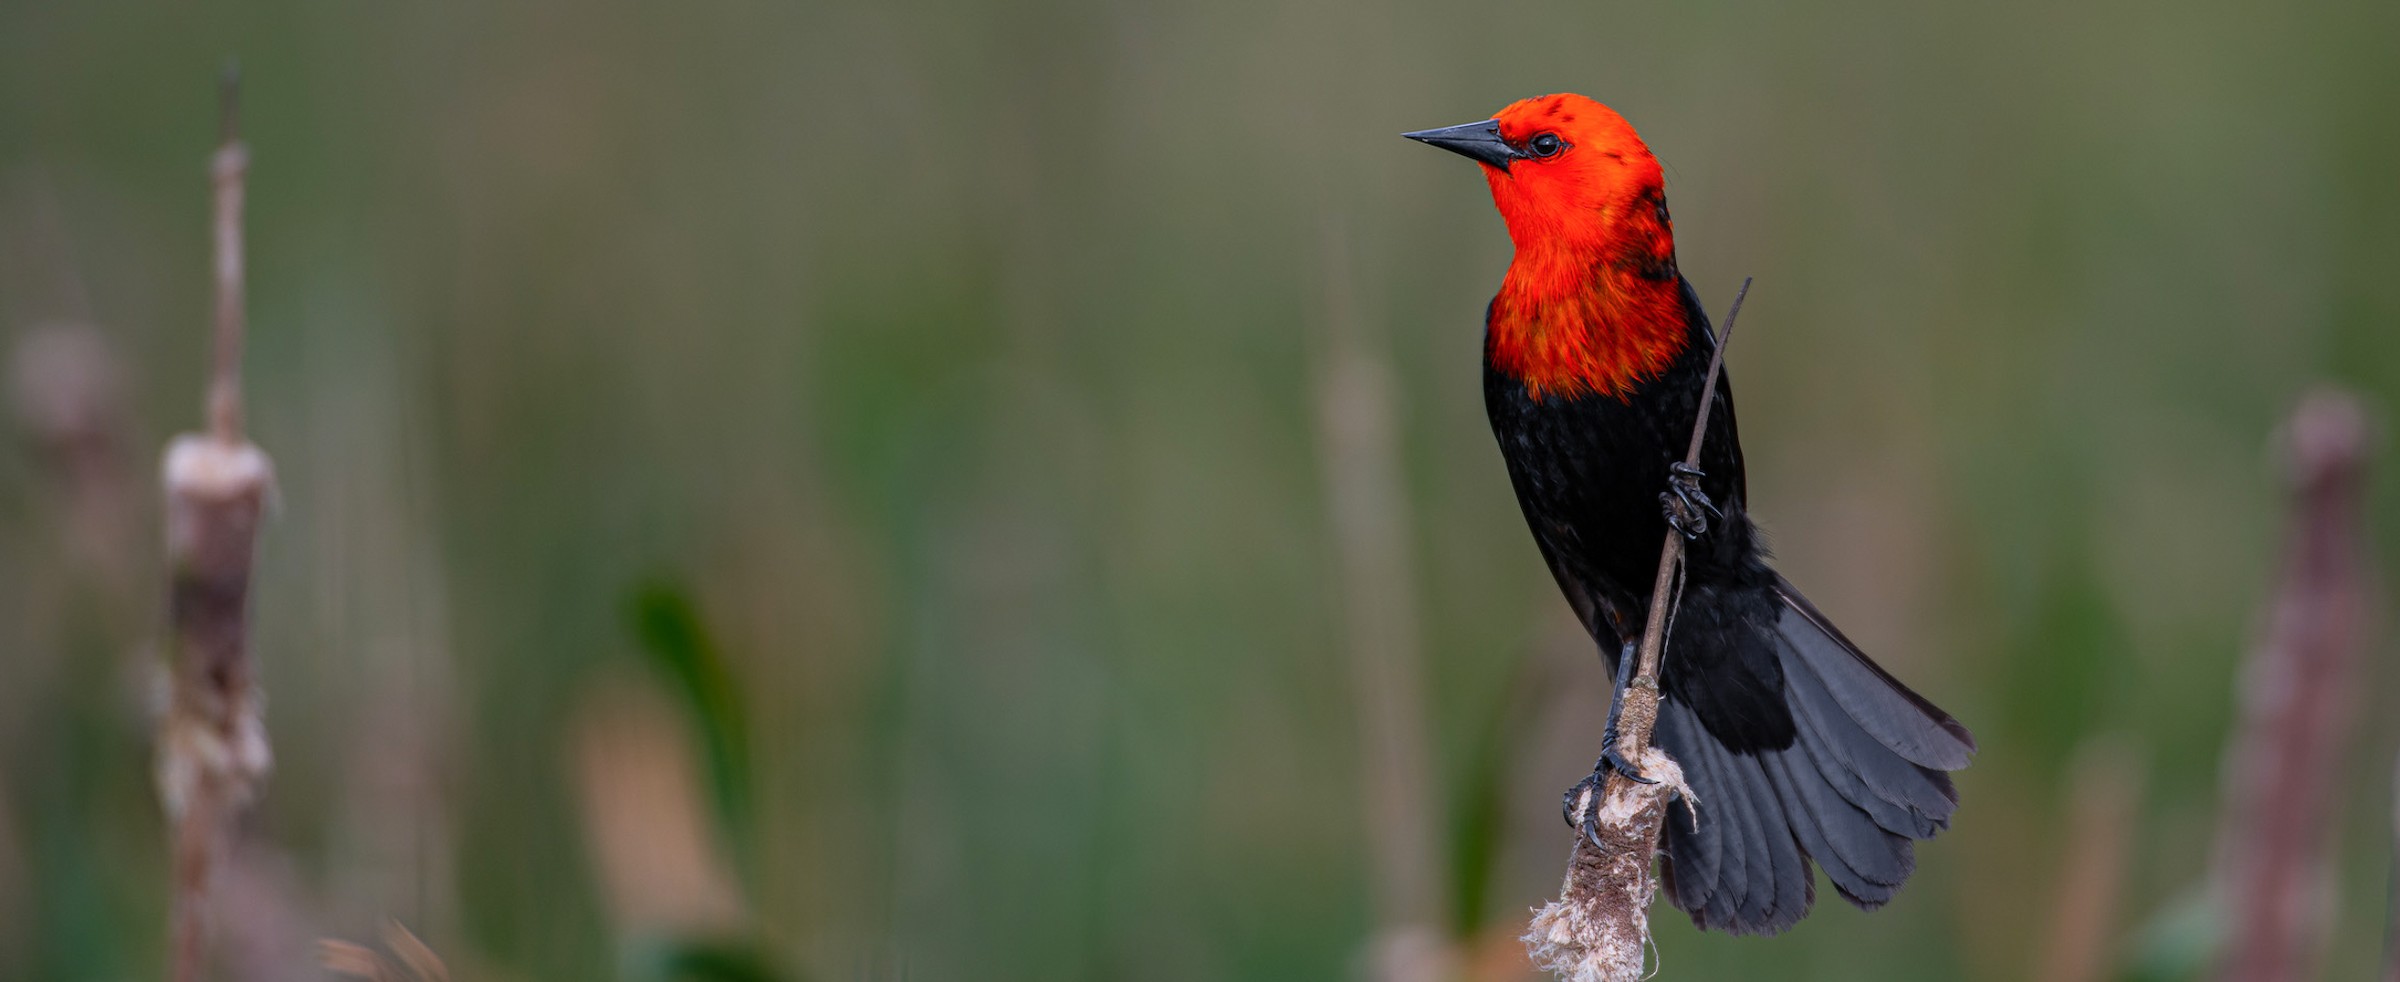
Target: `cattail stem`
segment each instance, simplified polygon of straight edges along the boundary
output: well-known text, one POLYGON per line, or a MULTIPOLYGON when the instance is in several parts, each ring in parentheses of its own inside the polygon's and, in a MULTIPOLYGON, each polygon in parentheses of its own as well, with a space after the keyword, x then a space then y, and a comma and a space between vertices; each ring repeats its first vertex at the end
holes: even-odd
POLYGON ((172 695, 158 738, 157 775, 162 801, 171 826, 174 886, 170 978, 178 982, 198 982, 207 964, 208 906, 212 876, 230 853, 236 821, 261 789, 271 763, 250 647, 248 612, 256 534, 273 485, 271 461, 242 435, 239 370, 243 323, 241 203, 247 153, 234 131, 234 82, 229 71, 225 91, 225 140, 214 158, 217 294, 216 352, 208 398, 208 432, 178 436, 168 447, 163 466, 171 631, 172 695))

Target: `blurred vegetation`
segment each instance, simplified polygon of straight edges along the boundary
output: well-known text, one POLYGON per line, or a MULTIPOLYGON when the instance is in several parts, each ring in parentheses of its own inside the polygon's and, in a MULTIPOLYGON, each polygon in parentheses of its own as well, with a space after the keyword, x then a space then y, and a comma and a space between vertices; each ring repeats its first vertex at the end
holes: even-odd
POLYGON ((654 664, 683 699, 702 735, 717 818, 737 838, 737 847, 747 838, 753 802, 748 723, 739 686, 719 649, 700 621, 692 599, 678 587, 662 581, 643 585, 631 598, 631 620, 654 664))
MULTIPOLYGON (((164 838, 149 785, 142 671, 160 624, 152 454, 199 417, 208 307, 205 176, 217 66, 241 58, 252 151, 250 426, 281 467, 282 509, 264 538, 256 618, 278 768, 258 822, 337 937, 399 917, 466 978, 758 977, 773 964, 827 979, 1329 979, 1353 970, 1370 931, 1353 725, 1311 415, 1329 227, 1341 229, 1356 314, 1396 366, 1433 723, 1459 925, 1503 939, 1554 886, 1566 848, 1556 794, 1589 766, 1605 682, 1528 543, 1480 412, 1477 320, 1509 249, 1473 171, 1396 133, 1477 118, 1522 95, 1577 89, 1624 110, 1667 163, 1684 267, 1714 305, 1758 277, 1734 356, 1754 495, 1790 574, 1867 649, 1978 730, 1961 816, 1896 903, 1869 917, 1830 898, 1784 939, 1706 938, 1662 912, 1659 948, 1670 978, 2019 979, 2035 964, 2063 845, 2067 760, 2095 735, 2121 737, 2147 769, 2120 933, 2164 937, 2207 862, 2233 671, 2268 580, 2282 501, 2265 450, 2281 411, 2320 378, 2400 406, 2400 5, 2042 1, 2014 4, 1147 2, 143 4, 0 5, 0 339, 63 321, 96 327, 123 378, 116 499, 65 476, 37 436, 0 459, 0 978, 156 978, 164 942, 164 838), (597 683, 624 672, 684 704, 752 943, 631 956, 591 858, 568 723, 597 683)), ((2388 642, 2372 657, 2345 814, 2330 978, 2366 978, 2384 943, 2395 683, 2388 642)))

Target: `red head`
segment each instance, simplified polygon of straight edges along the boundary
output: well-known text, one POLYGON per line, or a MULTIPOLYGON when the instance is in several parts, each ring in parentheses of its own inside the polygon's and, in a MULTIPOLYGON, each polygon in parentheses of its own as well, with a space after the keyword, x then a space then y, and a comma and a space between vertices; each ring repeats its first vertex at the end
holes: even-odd
POLYGON ((1660 164, 1629 123, 1614 111, 1581 95, 1559 94, 1524 100, 1507 107, 1491 120, 1406 135, 1478 160, 1517 250, 1491 314, 1486 352, 1496 366, 1520 378, 1535 395, 1627 394, 1636 384, 1663 371, 1685 345, 1686 328, 1660 164))

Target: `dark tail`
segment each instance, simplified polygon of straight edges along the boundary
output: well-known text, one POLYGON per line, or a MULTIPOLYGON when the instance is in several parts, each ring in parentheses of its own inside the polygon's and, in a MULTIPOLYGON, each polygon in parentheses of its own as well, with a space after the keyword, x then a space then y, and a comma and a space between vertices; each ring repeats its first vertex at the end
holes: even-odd
POLYGON ((1787 929, 1804 917, 1814 900, 1813 859, 1845 900, 1870 911, 1888 901, 1914 870, 1913 840, 1929 839, 1946 827, 1959 799, 1947 772, 1964 768, 1977 746, 1965 727, 1875 665, 1789 584, 1778 577, 1773 639, 1797 736, 1789 748, 1737 754, 1712 737, 1688 708, 1670 700, 1663 705, 1654 741, 1680 762, 1700 804, 1696 830, 1688 807, 1678 801, 1667 816, 1665 868, 1669 899, 1700 927, 1740 934, 1772 934, 1787 929))

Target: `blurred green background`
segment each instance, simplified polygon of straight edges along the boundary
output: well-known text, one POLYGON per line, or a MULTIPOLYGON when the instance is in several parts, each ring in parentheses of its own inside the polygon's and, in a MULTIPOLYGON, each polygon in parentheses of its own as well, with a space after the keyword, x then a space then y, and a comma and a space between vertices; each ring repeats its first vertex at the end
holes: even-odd
MULTIPOLYGON (((469 978, 1330 979, 1359 973, 1379 928, 1361 790, 1361 728, 1318 404, 1341 351, 1388 365, 1402 592, 1422 677, 1442 930, 1503 979, 1527 908, 1554 893, 1567 845, 1555 797, 1590 766, 1606 684, 1529 543, 1481 414, 1478 321, 1509 247, 1474 169, 1396 133, 1479 118, 1520 96, 1575 89, 1623 110, 1666 162, 1683 266, 1714 307, 1757 276, 1735 353, 1753 496, 1788 572, 1867 649, 1978 731, 1961 814, 1895 904, 1870 917, 1832 899, 1778 940, 1706 937, 1660 906, 1662 979, 2032 978, 2053 940, 2078 759, 2139 785, 2109 937, 2123 978, 2189 978, 2193 942, 2170 927, 2207 866, 2233 675, 2270 581, 2283 518, 2269 435, 2298 394, 2327 379, 2400 404, 2400 5, 2032 0, 2019 4, 1018 2, 13 3, 0 6, 0 337, 17 346, 15 438, 0 464, 0 977, 150 979, 164 966, 165 836, 150 787, 144 689, 162 626, 153 462, 167 435, 199 425, 208 325, 207 181, 219 65, 240 58, 251 151, 251 429, 280 467, 282 504, 264 537, 254 611, 278 769, 256 821, 265 891, 298 911, 287 936, 368 939, 396 916, 469 978), (41 428, 56 324, 85 324, 101 438, 65 452, 41 428), (613 886, 609 850, 697 839, 686 890, 613 886), (696 938, 761 968, 702 968, 696 938)), ((2396 676, 2379 641, 2360 686, 2326 978, 2366 978, 2384 946, 2396 676)))

